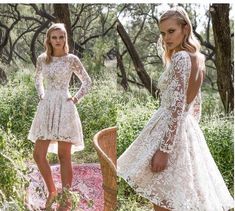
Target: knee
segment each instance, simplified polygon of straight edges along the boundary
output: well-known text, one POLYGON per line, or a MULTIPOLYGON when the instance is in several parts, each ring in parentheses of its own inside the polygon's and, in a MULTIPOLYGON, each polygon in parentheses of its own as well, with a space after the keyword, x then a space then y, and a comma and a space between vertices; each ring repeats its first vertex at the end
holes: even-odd
POLYGON ((59 152, 58 155, 58 156, 60 163, 64 163, 70 161, 71 157, 72 156, 68 153, 63 152, 59 152))
POLYGON ((34 150, 33 155, 33 157, 36 163, 44 162, 46 159, 46 154, 44 154, 36 150, 34 150))

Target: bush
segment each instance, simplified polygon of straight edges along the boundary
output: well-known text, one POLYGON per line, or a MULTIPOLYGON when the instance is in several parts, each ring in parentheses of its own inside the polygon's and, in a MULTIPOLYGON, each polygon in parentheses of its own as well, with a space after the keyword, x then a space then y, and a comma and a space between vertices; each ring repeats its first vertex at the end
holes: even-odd
POLYGON ((204 133, 205 137, 206 140, 211 153, 224 179, 228 188, 229 188, 231 194, 233 194, 234 190, 233 189, 233 179, 234 165, 234 161, 233 154, 234 156, 233 147, 233 116, 227 117, 219 117, 215 115, 214 116, 213 118, 207 118, 205 117, 201 124, 201 127, 204 133))
POLYGON ((2 99, 0 102, 0 111, 1 109, 0 118, 0 124, 5 130, 10 129, 12 133, 23 139, 27 137, 28 131, 32 121, 38 100, 35 89, 32 74, 26 70, 23 74, 21 71, 15 73, 14 79, 13 77, 10 82, 5 87, 1 87, 0 92, 0 98, 2 99))
POLYGON ((98 162, 98 158, 93 146, 92 141, 95 134, 100 130, 109 127, 115 126, 116 124, 117 110, 118 96, 116 88, 114 82, 99 82, 94 82, 92 89, 86 97, 82 100, 80 104, 77 105, 78 110, 81 120, 83 129, 85 145, 85 149, 82 151, 75 154, 75 158, 81 162, 98 162))
POLYGON ((119 104, 118 111, 117 123, 118 129, 118 133, 117 152, 118 156, 122 154, 125 150, 135 139, 148 120, 156 109, 157 106, 157 102, 151 97, 147 98, 147 100, 143 102, 143 101, 139 102, 138 99, 133 97, 132 99, 129 99, 129 102, 125 104, 123 103, 119 104))
POLYGON ((1 171, 0 178, 0 209, 7 210, 14 210, 15 207, 20 208, 24 207, 24 203, 25 189, 27 185, 27 178, 23 175, 27 175, 27 168, 24 162, 23 150, 21 150, 21 140, 17 139, 15 136, 10 133, 7 133, 0 129, 0 167, 1 171))

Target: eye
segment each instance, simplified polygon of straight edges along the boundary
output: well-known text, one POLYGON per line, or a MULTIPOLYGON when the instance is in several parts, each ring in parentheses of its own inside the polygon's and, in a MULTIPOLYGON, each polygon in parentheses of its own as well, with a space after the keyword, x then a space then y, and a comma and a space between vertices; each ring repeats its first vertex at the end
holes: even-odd
POLYGON ((173 29, 169 30, 169 33, 174 33, 174 31, 176 30, 173 29))
POLYGON ((62 39, 60 40, 64 39, 64 36, 60 36, 59 39, 62 39))
POLYGON ((52 36, 51 39, 57 39, 57 37, 56 36, 52 36))

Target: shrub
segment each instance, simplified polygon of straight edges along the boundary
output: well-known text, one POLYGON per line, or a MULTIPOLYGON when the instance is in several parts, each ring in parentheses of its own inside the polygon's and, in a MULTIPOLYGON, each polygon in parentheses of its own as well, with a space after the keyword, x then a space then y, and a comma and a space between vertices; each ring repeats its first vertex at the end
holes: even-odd
POLYGON ((214 114, 214 118, 208 118, 204 117, 204 119, 201 123, 201 127, 204 133, 208 146, 213 157, 227 185, 232 195, 234 191, 233 188, 233 179, 234 165, 234 161, 233 154, 234 156, 233 147, 233 116, 227 117, 219 117, 214 114))
POLYGON ((93 138, 96 133, 100 130, 109 127, 116 126, 117 107, 118 97, 117 91, 115 87, 115 83, 111 82, 96 82, 94 82, 92 89, 86 97, 82 100, 80 104, 77 105, 78 111, 81 119, 83 130, 84 135, 85 147, 84 151, 75 154, 75 157, 81 161, 92 162, 98 162, 98 159, 92 143, 93 138))
POLYGON ((125 104, 124 103, 120 103, 118 109, 117 123, 118 129, 118 133, 117 154, 121 155, 125 150, 134 140, 138 135, 139 133, 153 113, 157 106, 157 102, 150 97, 145 101, 143 102, 139 102, 138 99, 133 97, 133 98, 129 99, 129 102, 125 104))
POLYGON ((1 171, 0 178, 0 208, 8 208, 2 210, 15 210, 12 208, 20 207, 24 207, 24 200, 25 190, 27 183, 27 178, 23 175, 27 174, 27 168, 25 162, 24 164, 24 159, 22 151, 19 146, 21 145, 21 141, 14 136, 10 133, 7 133, 0 129, 0 167, 1 171))

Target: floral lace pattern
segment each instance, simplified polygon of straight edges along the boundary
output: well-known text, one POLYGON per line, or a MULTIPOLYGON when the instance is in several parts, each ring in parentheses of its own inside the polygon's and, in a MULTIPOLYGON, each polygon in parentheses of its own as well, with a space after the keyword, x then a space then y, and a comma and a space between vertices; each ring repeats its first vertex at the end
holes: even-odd
POLYGON ((118 175, 124 178, 135 191, 155 204, 170 210, 185 211, 191 210, 196 211, 221 211, 230 209, 233 205, 233 200, 215 163, 209 150, 202 132, 198 124, 200 118, 201 106, 201 100, 200 91, 191 104, 186 104, 186 94, 191 68, 191 60, 189 54, 185 51, 179 51, 173 55, 171 63, 160 77, 159 82, 159 87, 161 91, 161 107, 155 112, 137 138, 118 159, 117 164, 118 175), (164 171, 157 173, 152 172, 150 168, 152 156, 158 148, 159 149, 169 154, 168 166, 164 171))
POLYGON ((74 144, 72 147, 72 153, 83 149, 84 148, 82 128, 79 116, 75 106, 73 102, 66 100, 71 96, 69 92, 69 82, 73 73, 76 74, 82 83, 80 88, 75 95, 78 99, 79 102, 86 93, 87 93, 91 86, 91 80, 85 69, 79 59, 79 58, 71 54, 61 57, 53 57, 51 63, 47 64, 45 62, 45 54, 43 54, 38 57, 36 69, 35 84, 38 94, 41 98, 40 102, 39 102, 35 116, 29 132, 28 138, 34 142, 39 139, 42 140, 51 140, 48 152, 57 153, 58 144, 57 141, 65 141, 74 144))

